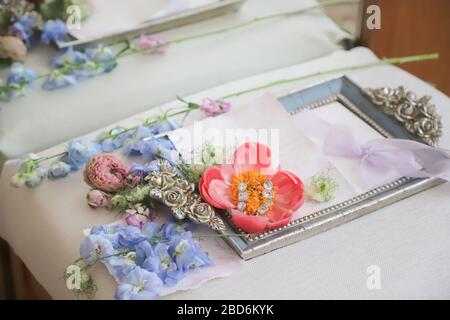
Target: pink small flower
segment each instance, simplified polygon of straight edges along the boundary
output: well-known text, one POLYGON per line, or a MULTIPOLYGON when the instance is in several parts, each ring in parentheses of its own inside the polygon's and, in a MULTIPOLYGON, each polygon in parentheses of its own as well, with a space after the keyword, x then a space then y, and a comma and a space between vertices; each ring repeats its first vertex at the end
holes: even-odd
POLYGON ((24 61, 27 54, 27 48, 21 39, 17 37, 5 36, 0 36, 0 57, 8 57, 15 61, 24 61))
POLYGON ((227 101, 218 99, 219 100, 215 100, 211 98, 204 98, 202 102, 200 109, 202 111, 208 116, 215 116, 228 112, 231 108, 231 103, 227 101))
POLYGON ((112 155, 108 154, 98 154, 89 161, 84 170, 84 179, 86 183, 94 189, 97 189, 106 192, 114 192, 124 187, 130 168, 121 161, 112 155))
POLYGON ((99 190, 92 190, 87 194, 87 199, 88 205, 92 207, 93 208, 102 207, 106 207, 109 203, 110 199, 109 195, 99 190))
POLYGON ((168 50, 169 43, 163 36, 157 35, 146 35, 142 34, 138 40, 137 42, 137 46, 141 49, 150 49, 149 52, 152 53, 164 53, 168 50))
POLYGON ((150 210, 141 204, 136 204, 134 209, 128 209, 124 212, 125 216, 124 218, 127 224, 141 228, 146 223, 154 219, 154 217, 150 214, 150 210))
POLYGON ((132 211, 133 210, 128 210, 126 211, 125 220, 128 225, 130 225, 135 226, 141 228, 142 228, 142 226, 150 220, 149 217, 143 215, 132 213, 126 213, 128 211, 132 211))
POLYGON ((127 177, 126 181, 126 185, 133 188, 137 186, 143 181, 143 177, 141 173, 139 172, 134 173, 136 174, 132 174, 130 173, 127 177))

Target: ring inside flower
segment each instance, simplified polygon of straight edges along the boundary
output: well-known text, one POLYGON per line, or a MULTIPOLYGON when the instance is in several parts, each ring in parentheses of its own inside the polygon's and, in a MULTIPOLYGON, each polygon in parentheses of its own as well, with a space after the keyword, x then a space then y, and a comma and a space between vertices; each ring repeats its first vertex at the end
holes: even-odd
POLYGON ((239 211, 243 212, 248 215, 263 215, 269 212, 273 205, 273 200, 275 196, 275 191, 269 176, 265 176, 256 170, 252 170, 235 175, 232 180, 231 185, 232 196, 233 202, 239 211))

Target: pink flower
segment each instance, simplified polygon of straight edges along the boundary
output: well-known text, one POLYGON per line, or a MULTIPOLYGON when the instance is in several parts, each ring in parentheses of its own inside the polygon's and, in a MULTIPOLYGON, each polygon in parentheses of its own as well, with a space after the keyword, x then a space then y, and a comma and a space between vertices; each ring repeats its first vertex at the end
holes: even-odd
POLYGON ((233 155, 232 164, 225 164, 207 169, 199 182, 199 190, 204 200, 214 207, 222 209, 230 209, 233 223, 242 230, 249 233, 258 233, 281 227, 289 223, 294 212, 299 209, 305 198, 304 186, 300 179, 292 173, 271 167, 271 151, 267 146, 256 143, 245 143, 238 148, 233 155))
POLYGON ((98 154, 89 161, 84 170, 84 181, 93 188, 106 192, 114 192, 124 187, 130 169, 120 160, 109 154, 98 154))
POLYGON ((154 217, 150 214, 150 210, 141 204, 136 204, 134 209, 127 209, 125 212, 125 216, 124 218, 127 224, 141 228, 142 228, 143 225, 149 221, 153 220, 154 217))
POLYGON ((143 177, 142 173, 138 172, 134 173, 135 174, 130 173, 127 177, 126 182, 125 182, 127 186, 133 188, 137 186, 143 181, 143 177))
POLYGON ((142 34, 138 40, 137 42, 137 46, 141 49, 150 49, 149 52, 152 53, 164 53, 168 50, 169 43, 163 36, 157 35, 146 35, 142 34))
POLYGON ((0 36, 0 57, 8 57, 15 61, 24 61, 27 54, 27 48, 25 44, 24 44, 22 40, 16 37, 6 36, 0 36))
POLYGON ((126 212, 130 210, 126 210, 125 220, 128 225, 136 226, 137 227, 142 228, 142 226, 150 220, 149 217, 143 215, 132 213, 128 213, 126 212))
POLYGON ((95 190, 88 191, 90 192, 87 195, 87 199, 88 205, 94 208, 101 207, 105 207, 109 204, 110 198, 110 196, 102 191, 93 189, 95 190))
POLYGON ((215 100, 211 98, 204 98, 202 102, 200 109, 202 111, 208 116, 215 116, 228 112, 231 108, 231 103, 224 100, 215 100))

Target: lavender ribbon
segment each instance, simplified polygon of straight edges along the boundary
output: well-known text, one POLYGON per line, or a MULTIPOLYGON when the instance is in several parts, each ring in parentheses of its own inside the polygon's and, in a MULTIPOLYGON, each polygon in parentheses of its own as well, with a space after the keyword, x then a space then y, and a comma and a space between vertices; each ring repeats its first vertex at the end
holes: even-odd
POLYGON ((376 185, 388 176, 395 175, 415 178, 434 177, 450 181, 450 151, 445 149, 432 147, 421 143, 410 140, 389 138, 374 139, 364 143, 358 140, 349 128, 341 125, 331 125, 310 111, 302 113, 298 116, 301 127, 308 136, 319 141, 322 146, 322 150, 326 155, 353 159, 359 160, 359 168, 365 180, 371 185, 376 185))

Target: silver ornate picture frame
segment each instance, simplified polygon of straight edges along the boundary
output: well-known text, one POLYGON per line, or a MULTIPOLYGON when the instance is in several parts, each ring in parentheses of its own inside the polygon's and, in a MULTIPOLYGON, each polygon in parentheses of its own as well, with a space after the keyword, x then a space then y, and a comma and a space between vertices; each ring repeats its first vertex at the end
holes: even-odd
MULTIPOLYGON (((442 132, 442 123, 433 106, 429 103, 430 97, 417 98, 414 94, 401 87, 396 89, 385 88, 364 90, 345 76, 324 82, 279 98, 280 102, 291 115, 313 108, 318 108, 337 101, 385 137, 409 139, 426 143, 431 145, 436 143, 442 132)), ((435 178, 414 179, 408 178, 402 178, 337 204, 292 221, 286 226, 257 235, 237 236, 224 237, 225 241, 245 260, 250 259, 296 242, 352 220, 422 191, 443 183, 443 180, 435 178)), ((218 211, 225 221, 225 231, 220 231, 229 234, 244 233, 233 225, 227 212, 218 211)))

